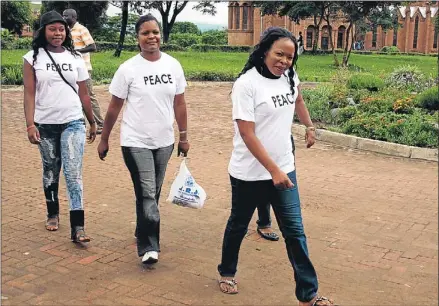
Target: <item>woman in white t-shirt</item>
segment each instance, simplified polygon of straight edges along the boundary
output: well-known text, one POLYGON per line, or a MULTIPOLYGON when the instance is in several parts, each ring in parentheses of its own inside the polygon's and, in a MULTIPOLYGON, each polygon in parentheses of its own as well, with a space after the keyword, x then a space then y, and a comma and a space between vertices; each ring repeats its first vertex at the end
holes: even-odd
POLYGON ((135 235, 137 239, 137 252, 143 263, 154 263, 158 261, 158 252, 160 252, 160 218, 158 203, 167 165, 174 147, 174 134, 173 123, 176 119, 179 130, 178 155, 182 153, 185 157, 189 149, 189 144, 187 138, 187 114, 184 94, 186 83, 183 70, 179 62, 169 55, 160 51, 160 30, 158 22, 152 14, 141 16, 135 26, 138 43, 141 52, 123 63, 116 72, 109 88, 112 98, 106 116, 98 150, 99 156, 103 161, 109 149, 108 138, 125 101, 126 105, 123 114, 121 126, 120 139, 124 161, 130 173, 133 182, 136 199, 136 212, 137 218, 135 235))
POLYGON ((232 192, 232 204, 231 213, 225 230, 222 251, 222 259, 218 267, 220 275, 219 286, 224 293, 233 294, 238 292, 235 277, 240 246, 247 231, 248 225, 257 206, 262 204, 271 203, 286 245, 288 256, 292 265, 296 282, 296 296, 300 305, 334 305, 329 299, 317 296, 318 284, 316 272, 309 258, 306 239, 304 232, 296 176, 294 158, 292 151, 291 130, 295 109, 300 121, 306 125, 306 135, 307 147, 311 147, 315 141, 315 130, 298 86, 300 82, 297 74, 293 68, 297 58, 297 42, 290 32, 280 27, 272 27, 265 31, 235 83, 232 90, 233 116, 235 131, 232 156, 229 165, 229 170, 232 192))
POLYGON ((50 11, 41 16, 40 28, 37 32, 32 44, 33 50, 24 55, 23 73, 24 87, 24 108, 29 142, 38 145, 43 163, 43 184, 48 214, 45 228, 50 231, 56 231, 59 226, 59 203, 58 194, 60 170, 62 165, 66 181, 66 186, 70 209, 71 239, 75 242, 87 242, 91 239, 85 234, 84 225, 83 189, 82 176, 82 164, 86 132, 83 109, 90 124, 89 143, 93 142, 96 136, 96 129, 86 85, 88 73, 80 54, 74 51, 73 42, 67 25, 61 15, 54 11, 50 11))

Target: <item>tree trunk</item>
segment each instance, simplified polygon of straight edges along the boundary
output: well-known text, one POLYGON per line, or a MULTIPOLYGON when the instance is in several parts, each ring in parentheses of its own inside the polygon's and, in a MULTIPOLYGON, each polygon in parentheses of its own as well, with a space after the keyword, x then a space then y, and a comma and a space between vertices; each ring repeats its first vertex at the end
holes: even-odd
POLYGON ((334 59, 334 64, 337 68, 338 67, 340 66, 339 61, 336 54, 333 40, 332 29, 330 25, 329 14, 326 19, 327 23, 327 25, 329 33, 330 43, 332 51, 332 52, 334 59))
POLYGON ((122 20, 120 36, 117 48, 116 49, 114 55, 114 57, 120 57, 123 47, 126 31, 127 24, 128 20, 128 12, 129 2, 127 1, 123 1, 122 6, 122 20))
MULTIPOLYGON (((351 53, 352 47, 352 43, 350 47, 349 46, 349 51, 347 56, 346 65, 348 64, 351 53)), ((351 27, 352 37, 354 34, 354 29, 355 28, 351 27)))
POLYGON ((347 67, 348 63, 348 61, 352 45, 349 43, 350 34, 352 30, 352 21, 350 21, 349 25, 346 31, 346 38, 344 51, 343 56, 342 65, 343 67, 347 67))

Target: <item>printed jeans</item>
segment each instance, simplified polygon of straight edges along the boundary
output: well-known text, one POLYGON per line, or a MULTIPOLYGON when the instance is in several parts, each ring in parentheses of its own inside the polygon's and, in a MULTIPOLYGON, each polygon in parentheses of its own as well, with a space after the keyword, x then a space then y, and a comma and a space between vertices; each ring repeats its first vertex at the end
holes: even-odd
POLYGON ((238 257, 241 244, 243 239, 247 232, 248 225, 257 206, 262 203, 271 203, 278 223, 284 239, 289 259, 294 271, 294 275, 296 282, 296 289, 295 291, 297 299, 302 302, 307 302, 311 300, 316 296, 318 288, 318 282, 315 270, 310 260, 308 253, 306 238, 302 221, 300 202, 295 170, 287 175, 293 183, 294 187, 284 190, 279 189, 274 186, 272 180, 256 181, 243 181, 230 177, 232 189, 232 204, 231 213, 225 230, 222 249, 222 258, 221 262, 218 266, 218 270, 221 276, 228 277, 234 277, 237 271, 238 257))
POLYGON ((35 124, 40 134, 41 141, 39 147, 43 165, 43 185, 48 211, 48 217, 52 217, 59 214, 59 202, 58 195, 60 171, 62 165, 66 183, 67 194, 69 202, 70 210, 83 210, 83 195, 82 166, 86 132, 85 123, 84 119, 79 119, 63 124, 35 124))
POLYGON ((130 172, 134 187, 136 199, 136 231, 138 256, 142 256, 149 251, 160 251, 160 245, 159 241, 160 235, 160 217, 158 203, 167 165, 173 150, 174 145, 166 147, 152 150, 146 148, 126 147, 122 147, 122 152, 125 163, 130 172))

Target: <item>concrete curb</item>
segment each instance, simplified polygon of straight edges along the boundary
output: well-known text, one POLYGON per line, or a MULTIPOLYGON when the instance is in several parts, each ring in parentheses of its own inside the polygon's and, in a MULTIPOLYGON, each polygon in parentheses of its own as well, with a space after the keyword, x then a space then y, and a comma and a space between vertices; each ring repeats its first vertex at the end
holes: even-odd
MULTIPOLYGON (((320 141, 326 142, 345 147, 379 153, 393 156, 425 160, 438 162, 438 149, 433 149, 416 147, 381 141, 362 138, 358 137, 334 132, 322 129, 316 129, 316 139, 320 141)), ((305 136, 305 127, 297 124, 293 124, 292 131, 293 133, 303 137, 305 136)))

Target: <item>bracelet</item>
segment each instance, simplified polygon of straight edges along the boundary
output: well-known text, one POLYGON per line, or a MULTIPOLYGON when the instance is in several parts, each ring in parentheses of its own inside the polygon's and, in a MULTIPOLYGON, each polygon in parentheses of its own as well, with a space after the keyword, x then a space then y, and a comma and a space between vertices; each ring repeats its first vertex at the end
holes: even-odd
POLYGON ((88 123, 91 125, 92 125, 96 123, 96 121, 94 120, 88 123))
POLYGON ((180 139, 179 143, 188 143, 188 140, 183 141, 181 140, 180 139))
POLYGON ((33 125, 30 125, 32 126, 27 127, 26 131, 28 132, 29 130, 37 126, 33 125))
POLYGON ((187 134, 187 131, 185 130, 181 131, 178 132, 181 134, 187 134))
POLYGON ((308 126, 310 127, 306 127, 306 131, 315 131, 316 130, 314 126, 308 126))

